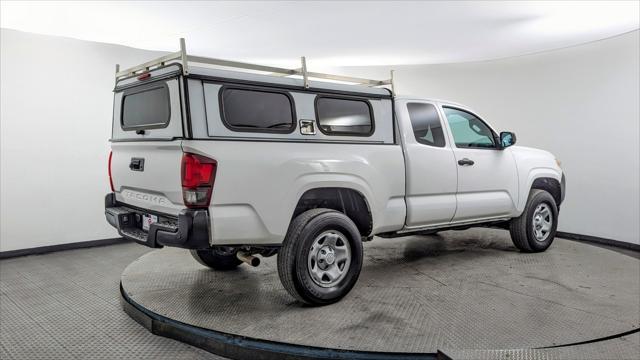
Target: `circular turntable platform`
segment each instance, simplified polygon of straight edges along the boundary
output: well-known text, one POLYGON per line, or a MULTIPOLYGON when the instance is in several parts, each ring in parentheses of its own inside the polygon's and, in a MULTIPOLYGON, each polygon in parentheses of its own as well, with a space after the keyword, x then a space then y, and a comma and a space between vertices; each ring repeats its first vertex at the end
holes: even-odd
POLYGON ((394 354, 404 357, 436 357, 439 350, 445 353, 469 349, 488 351, 507 349, 536 349, 567 345, 637 333, 640 326, 640 260, 631 256, 583 243, 557 239, 547 252, 535 254, 520 253, 513 246, 507 232, 501 230, 476 229, 462 232, 443 232, 438 235, 374 240, 365 244, 363 269, 355 288, 339 303, 322 307, 307 307, 293 300, 280 284, 276 267, 276 257, 265 258, 258 268, 243 265, 233 272, 216 272, 197 263, 186 250, 167 248, 150 252, 129 265, 122 275, 121 283, 125 310, 153 332, 185 341, 223 355, 237 357, 276 354, 280 357, 337 358, 386 358, 394 354))

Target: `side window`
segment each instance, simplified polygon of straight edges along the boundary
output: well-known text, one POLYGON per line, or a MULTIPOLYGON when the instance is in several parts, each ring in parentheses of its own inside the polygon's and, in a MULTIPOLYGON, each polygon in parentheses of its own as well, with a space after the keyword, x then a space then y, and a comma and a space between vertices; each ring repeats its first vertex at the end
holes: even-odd
POLYGON ((232 130, 237 131, 248 131, 271 132, 289 133, 293 131, 295 127, 293 104, 292 100, 286 93, 248 89, 228 88, 223 88, 221 94, 221 110, 223 123, 232 130))
POLYGON ((336 135, 369 136, 373 131, 373 118, 371 113, 371 109, 368 102, 364 100, 345 99, 320 96, 316 98, 316 112, 319 129, 324 133, 328 135, 336 135))
POLYGON ((450 128, 453 135, 456 146, 462 148, 496 148, 495 144, 494 135, 492 131, 484 122, 474 115, 468 112, 454 108, 448 107, 444 107, 444 111, 450 128))
POLYGON ((445 139, 441 123, 435 106, 431 104, 421 103, 408 103, 407 107, 414 134, 416 141, 422 144, 438 147, 445 147, 445 139))

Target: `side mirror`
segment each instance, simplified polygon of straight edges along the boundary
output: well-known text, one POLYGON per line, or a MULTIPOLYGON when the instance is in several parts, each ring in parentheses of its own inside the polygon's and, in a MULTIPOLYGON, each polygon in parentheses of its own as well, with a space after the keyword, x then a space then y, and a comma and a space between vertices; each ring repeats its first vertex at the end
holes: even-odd
POLYGON ((500 135, 500 145, 503 149, 513 145, 516 143, 516 137, 515 133, 511 132, 501 132, 500 135))

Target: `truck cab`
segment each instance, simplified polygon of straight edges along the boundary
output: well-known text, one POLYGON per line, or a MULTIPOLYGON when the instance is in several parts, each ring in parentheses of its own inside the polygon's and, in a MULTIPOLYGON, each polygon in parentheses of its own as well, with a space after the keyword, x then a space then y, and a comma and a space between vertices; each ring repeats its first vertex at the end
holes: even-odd
POLYGON ((408 98, 396 98, 395 107, 401 131, 406 165, 406 191, 407 217, 404 232, 416 228, 437 228, 445 226, 492 222, 507 220, 520 214, 526 204, 528 193, 521 194, 522 189, 530 189, 535 179, 545 178, 557 187, 555 191, 558 206, 562 200, 562 172, 553 155, 545 151, 515 146, 516 136, 510 132, 499 133, 472 110, 462 105, 445 101, 408 98))
POLYGON ((557 227, 559 208, 565 193, 564 175, 555 156, 545 151, 516 146, 516 134, 494 130, 480 115, 465 106, 445 101, 395 96, 392 80, 381 81, 307 72, 304 57, 301 69, 283 69, 187 55, 183 43, 180 51, 116 74, 109 173, 111 188, 105 199, 105 216, 122 236, 154 248, 169 246, 187 249, 198 262, 214 270, 232 270, 244 263, 257 267, 261 258, 277 255, 278 270, 283 286, 299 301, 314 305, 332 304, 347 294, 356 282, 362 266, 363 243, 377 236, 385 238, 480 226, 496 226, 510 230, 514 245, 523 252, 545 251, 551 244, 557 227), (191 62, 238 68, 251 72, 192 66, 191 62), (357 85, 338 84, 321 80, 343 80, 357 85))

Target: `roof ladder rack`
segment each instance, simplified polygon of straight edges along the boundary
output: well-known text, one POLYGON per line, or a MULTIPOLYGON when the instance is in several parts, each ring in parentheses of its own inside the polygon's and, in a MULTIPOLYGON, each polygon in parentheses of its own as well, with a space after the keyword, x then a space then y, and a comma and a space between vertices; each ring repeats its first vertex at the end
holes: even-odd
POLYGON ((196 63, 254 71, 258 71, 265 72, 273 76, 301 76, 303 80, 303 87, 309 88, 309 78, 321 80, 336 81, 351 83, 355 85, 363 85, 371 87, 390 86, 392 94, 395 94, 395 89, 392 69, 388 80, 375 80, 349 76, 337 75, 308 71, 305 56, 301 57, 301 67, 296 69, 291 69, 269 66, 248 63, 190 55, 186 53, 186 44, 184 38, 180 38, 180 51, 174 52, 136 66, 121 70, 118 64, 116 66, 116 71, 115 75, 116 81, 125 78, 135 76, 148 71, 154 68, 162 66, 170 62, 179 62, 182 66, 183 75, 189 75, 189 63, 196 63))

